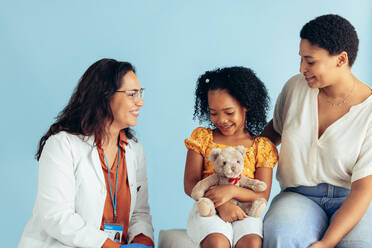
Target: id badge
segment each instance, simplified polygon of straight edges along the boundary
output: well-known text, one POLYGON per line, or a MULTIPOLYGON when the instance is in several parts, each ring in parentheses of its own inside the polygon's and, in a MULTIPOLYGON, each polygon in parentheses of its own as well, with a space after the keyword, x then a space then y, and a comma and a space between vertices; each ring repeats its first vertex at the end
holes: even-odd
POLYGON ((108 239, 109 238, 115 242, 119 243, 121 242, 124 228, 124 225, 120 223, 104 223, 104 233, 105 231, 108 235, 108 239))

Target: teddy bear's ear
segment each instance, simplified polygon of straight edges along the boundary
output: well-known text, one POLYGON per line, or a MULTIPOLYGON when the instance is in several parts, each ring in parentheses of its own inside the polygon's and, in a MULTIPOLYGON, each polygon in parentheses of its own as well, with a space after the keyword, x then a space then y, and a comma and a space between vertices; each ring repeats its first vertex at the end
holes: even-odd
POLYGON ((213 149, 212 149, 209 155, 208 159, 214 163, 215 161, 218 157, 222 150, 219 148, 215 148, 213 149))
POLYGON ((236 151, 237 150, 244 156, 246 151, 245 147, 241 145, 240 145, 236 147, 236 151))

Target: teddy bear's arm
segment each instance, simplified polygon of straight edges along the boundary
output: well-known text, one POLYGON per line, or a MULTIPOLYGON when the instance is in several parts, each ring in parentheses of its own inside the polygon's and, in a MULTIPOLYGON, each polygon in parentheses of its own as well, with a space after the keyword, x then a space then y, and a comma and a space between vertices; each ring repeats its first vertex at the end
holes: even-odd
POLYGON ((246 177, 242 176, 242 177, 239 183, 240 183, 240 186, 246 188, 251 189, 256 192, 261 192, 265 191, 267 187, 266 183, 257 179, 253 179, 246 177))
POLYGON ((218 182, 218 176, 215 174, 213 174, 202 180, 197 183, 194 187, 191 193, 191 197, 195 200, 197 201, 202 197, 203 197, 206 191, 212 186, 216 185, 218 182))

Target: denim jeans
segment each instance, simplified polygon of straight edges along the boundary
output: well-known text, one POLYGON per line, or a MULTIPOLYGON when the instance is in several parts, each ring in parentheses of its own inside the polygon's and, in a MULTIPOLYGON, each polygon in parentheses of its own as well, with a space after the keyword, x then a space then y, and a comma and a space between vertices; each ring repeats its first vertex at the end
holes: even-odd
MULTIPOLYGON (((347 189, 323 183, 313 187, 301 186, 284 190, 274 198, 264 220, 263 248, 304 248, 321 239, 335 215, 337 211, 348 195, 350 191, 347 189)), ((363 217, 359 222, 340 242, 336 247, 339 248, 361 248, 372 247, 372 207, 371 204, 363 217)))

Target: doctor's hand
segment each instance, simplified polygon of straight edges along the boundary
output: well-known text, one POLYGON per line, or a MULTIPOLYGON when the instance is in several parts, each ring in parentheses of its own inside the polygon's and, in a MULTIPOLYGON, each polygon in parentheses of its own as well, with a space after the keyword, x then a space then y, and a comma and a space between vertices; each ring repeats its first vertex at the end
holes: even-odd
POLYGON ((205 193, 204 197, 209 198, 214 204, 216 208, 227 202, 233 198, 234 198, 235 188, 236 186, 231 184, 227 184, 225 185, 213 186, 209 188, 207 192, 205 193))
POLYGON ((122 245, 121 244, 120 248, 152 248, 152 247, 141 244, 135 243, 130 243, 132 244, 122 245))
POLYGON ((221 219, 226 222, 232 222, 237 220, 241 220, 249 216, 238 206, 230 202, 226 202, 226 203, 216 208, 221 219))

